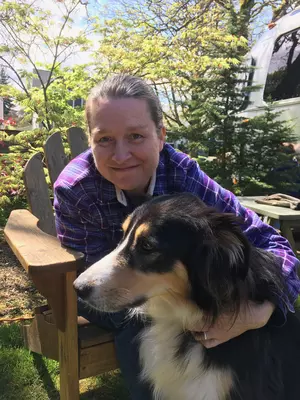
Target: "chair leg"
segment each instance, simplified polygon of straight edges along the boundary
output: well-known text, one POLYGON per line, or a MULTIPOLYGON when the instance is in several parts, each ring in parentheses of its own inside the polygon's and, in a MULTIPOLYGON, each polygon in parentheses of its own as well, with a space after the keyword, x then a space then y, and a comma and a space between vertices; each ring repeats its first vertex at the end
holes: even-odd
POLYGON ((58 330, 59 350, 60 374, 60 400, 79 400, 79 374, 78 343, 77 320, 77 297, 72 285, 74 280, 76 279, 76 272, 68 272, 66 275, 66 283, 65 287, 66 293, 66 317, 65 332, 58 330))

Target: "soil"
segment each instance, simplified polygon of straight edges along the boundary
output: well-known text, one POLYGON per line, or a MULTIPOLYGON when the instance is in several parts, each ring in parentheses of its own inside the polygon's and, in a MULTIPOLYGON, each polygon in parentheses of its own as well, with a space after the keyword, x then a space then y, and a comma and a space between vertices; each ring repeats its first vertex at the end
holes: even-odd
POLYGON ((44 299, 37 291, 32 284, 25 271, 8 246, 0 232, 0 321, 7 318, 7 319, 27 316, 32 316, 34 308, 37 306, 45 303, 44 299))

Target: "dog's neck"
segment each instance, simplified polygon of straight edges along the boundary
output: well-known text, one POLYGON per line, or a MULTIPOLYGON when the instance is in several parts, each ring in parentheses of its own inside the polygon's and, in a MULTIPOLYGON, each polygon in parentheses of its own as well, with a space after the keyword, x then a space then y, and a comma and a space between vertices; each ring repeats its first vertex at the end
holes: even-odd
POLYGON ((168 294, 151 298, 145 304, 134 311, 135 314, 143 315, 147 317, 150 317, 154 324, 165 325, 171 326, 170 324, 178 326, 178 329, 184 331, 188 331, 196 329, 201 331, 201 327, 204 323, 203 313, 196 304, 189 299, 178 295, 174 293, 168 294))

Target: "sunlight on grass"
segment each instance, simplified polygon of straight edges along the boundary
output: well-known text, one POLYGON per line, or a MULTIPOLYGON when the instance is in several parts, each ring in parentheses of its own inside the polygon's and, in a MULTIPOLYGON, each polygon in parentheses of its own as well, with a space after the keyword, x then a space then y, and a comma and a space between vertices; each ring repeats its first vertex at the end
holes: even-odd
MULTIPOLYGON (((59 370, 57 361, 50 360, 30 352, 22 347, 22 340, 20 332, 19 325, 15 324, 0 326, 0 400, 59 400, 59 370)), ((119 371, 115 371, 99 376, 86 379, 80 381, 80 399, 85 400, 129 400, 129 396, 119 371)))
POLYGON ((0 326, 0 400, 14 400, 18 399, 27 400, 39 400, 58 399, 57 392, 54 386, 51 391, 52 381, 50 386, 44 384, 43 378, 45 378, 45 370, 54 380, 58 373, 57 363, 51 360, 45 360, 44 375, 42 373, 42 368, 39 366, 37 357, 22 347, 22 341, 18 324, 0 326))
POLYGON ((81 394, 80 399, 85 400, 128 400, 130 399, 122 377, 119 371, 113 371, 102 375, 86 379, 80 381, 80 392, 81 394))

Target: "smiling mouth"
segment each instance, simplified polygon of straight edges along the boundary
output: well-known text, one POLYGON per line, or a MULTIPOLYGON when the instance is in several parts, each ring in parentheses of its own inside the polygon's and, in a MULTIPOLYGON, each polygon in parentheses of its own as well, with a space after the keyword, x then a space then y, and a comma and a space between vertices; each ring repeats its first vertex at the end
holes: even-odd
POLYGON ((134 165, 136 166, 124 167, 125 168, 120 167, 122 168, 110 167, 115 171, 126 171, 131 170, 138 167, 138 165, 134 165))

